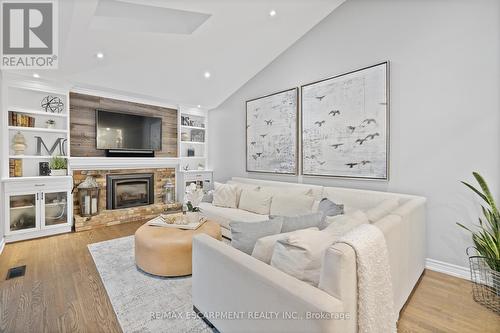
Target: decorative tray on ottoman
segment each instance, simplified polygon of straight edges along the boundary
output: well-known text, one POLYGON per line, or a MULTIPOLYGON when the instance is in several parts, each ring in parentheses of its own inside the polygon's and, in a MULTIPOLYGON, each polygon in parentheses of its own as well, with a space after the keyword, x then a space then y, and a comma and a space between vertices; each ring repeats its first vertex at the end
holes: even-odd
POLYGON ((169 214, 167 215, 163 214, 147 222, 148 225, 153 226, 162 227, 175 228, 187 230, 195 230, 199 228, 207 219, 203 217, 197 222, 193 222, 189 223, 184 214, 178 213, 180 214, 169 214))

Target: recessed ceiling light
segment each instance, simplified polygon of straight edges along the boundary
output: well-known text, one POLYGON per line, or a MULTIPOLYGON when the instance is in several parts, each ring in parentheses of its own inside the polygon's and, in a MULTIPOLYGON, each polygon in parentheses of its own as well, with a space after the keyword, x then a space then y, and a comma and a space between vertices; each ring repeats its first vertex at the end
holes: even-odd
POLYGON ((211 77, 211 73, 207 71, 204 73, 204 77, 207 79, 211 77))
POLYGON ((201 108, 201 105, 197 105, 198 108, 201 108))
POLYGON ((40 78, 40 75, 36 73, 34 73, 33 76, 35 78, 40 78))
POLYGON ((104 56, 105 55, 101 52, 98 52, 96 55, 97 58, 102 59, 104 56))
POLYGON ((276 10, 272 9, 274 10, 272 10, 269 12, 269 16, 273 17, 277 14, 276 10))

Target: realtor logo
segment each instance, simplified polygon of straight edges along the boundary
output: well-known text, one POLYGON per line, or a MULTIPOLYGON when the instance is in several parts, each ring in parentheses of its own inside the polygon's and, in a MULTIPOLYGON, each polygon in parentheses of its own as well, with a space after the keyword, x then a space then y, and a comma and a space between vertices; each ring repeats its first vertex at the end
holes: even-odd
POLYGON ((50 1, 27 2, 15 1, 4 1, 2 4, 2 56, 1 69, 46 69, 57 68, 57 53, 58 49, 57 38, 57 24, 56 0, 50 1))

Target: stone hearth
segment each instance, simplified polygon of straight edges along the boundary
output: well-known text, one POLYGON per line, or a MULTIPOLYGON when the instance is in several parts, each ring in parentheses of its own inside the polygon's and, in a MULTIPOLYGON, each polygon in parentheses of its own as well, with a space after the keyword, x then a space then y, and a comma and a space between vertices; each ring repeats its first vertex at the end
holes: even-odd
POLYGON ((178 204, 167 205, 163 203, 163 187, 168 180, 175 181, 175 168, 155 168, 153 169, 130 169, 108 170, 75 170, 73 173, 73 180, 75 189, 89 175, 94 177, 99 185, 99 214, 89 217, 79 216, 80 208, 78 200, 78 195, 74 194, 74 210, 75 230, 78 231, 88 230, 100 227, 143 220, 150 219, 167 210, 172 211, 179 211, 182 207, 178 204), (116 174, 135 174, 133 173, 141 174, 150 173, 154 173, 154 203, 150 205, 128 208, 109 210, 106 209, 106 199, 107 195, 106 176, 116 174))

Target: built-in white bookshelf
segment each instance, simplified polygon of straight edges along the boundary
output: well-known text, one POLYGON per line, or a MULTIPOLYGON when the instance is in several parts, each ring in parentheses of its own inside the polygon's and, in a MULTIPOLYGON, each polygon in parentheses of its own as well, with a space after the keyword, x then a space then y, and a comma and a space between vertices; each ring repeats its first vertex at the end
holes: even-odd
POLYGON ((2 126, 1 131, 3 156, 2 161, 2 179, 16 178, 39 177, 39 162, 49 162, 52 156, 58 155, 69 156, 69 95, 66 89, 58 87, 56 88, 39 82, 25 81, 5 81, 2 88, 2 126), (41 102, 48 96, 51 96, 63 104, 57 109, 46 111, 41 102), (19 132, 24 138, 26 146, 22 154, 16 154, 13 145, 14 138, 19 132), (20 161, 22 171, 21 176, 14 177, 10 172, 10 162, 15 160, 20 161), (41 139, 49 151, 57 141, 61 139, 63 150, 58 147, 50 154, 42 144, 40 151, 37 151, 37 136, 41 139))
POLYGON ((69 89, 54 83, 31 79, 25 76, 9 75, 2 77, 0 124, 0 162, 2 189, 0 195, 2 204, 0 208, 2 223, 4 223, 5 241, 10 242, 61 233, 70 232, 72 227, 72 178, 68 176, 40 176, 39 167, 40 162, 49 162, 53 155, 69 155, 69 89), (54 97, 61 107, 47 112, 42 106, 42 100, 48 96, 54 97), (18 134, 23 136, 26 147, 22 152, 15 152, 12 139, 18 134), (19 175, 10 174, 10 161, 18 163, 17 171, 22 171, 19 175), (41 140, 39 151, 37 148, 38 136, 41 140), (52 153, 48 153, 54 145, 56 148, 52 153), (65 146, 62 150, 60 143, 65 146))
POLYGON ((206 110, 203 110, 199 108, 186 108, 180 107, 179 128, 179 146, 180 166, 182 170, 194 170, 205 169, 207 166, 207 150, 208 128, 208 119, 206 110))

